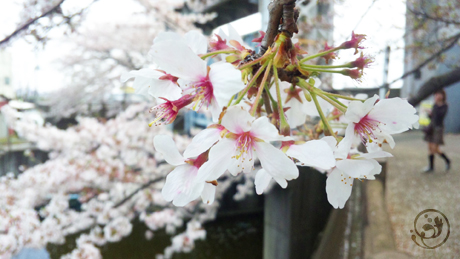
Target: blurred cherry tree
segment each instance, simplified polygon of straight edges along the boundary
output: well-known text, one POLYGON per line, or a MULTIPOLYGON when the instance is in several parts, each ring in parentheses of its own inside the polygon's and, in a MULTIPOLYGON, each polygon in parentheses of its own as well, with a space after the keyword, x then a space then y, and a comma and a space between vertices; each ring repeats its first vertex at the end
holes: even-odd
POLYGON ((406 41, 406 61, 412 64, 409 69, 405 72, 401 78, 406 78, 411 75, 415 75, 420 78, 420 73, 425 73, 430 74, 430 70, 434 70, 441 64, 446 65, 450 70, 444 74, 434 74, 422 85, 417 93, 408 100, 413 106, 418 104, 437 90, 451 85, 460 81, 460 77, 459 56, 447 53, 455 53, 456 48, 458 53, 460 42, 460 1, 442 0, 444 1, 407 0, 406 41))

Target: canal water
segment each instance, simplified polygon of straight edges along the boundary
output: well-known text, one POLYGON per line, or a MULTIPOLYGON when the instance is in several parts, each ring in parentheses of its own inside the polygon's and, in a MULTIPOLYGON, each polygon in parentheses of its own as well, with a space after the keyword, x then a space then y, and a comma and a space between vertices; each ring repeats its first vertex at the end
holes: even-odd
MULTIPOLYGON (((206 239, 195 242, 195 249, 189 253, 174 254, 173 259, 192 259, 211 258, 215 259, 240 258, 262 258, 263 254, 263 212, 241 215, 236 215, 229 217, 219 217, 214 221, 204 224, 207 234, 206 239)), ((104 259, 152 259, 158 254, 163 253, 164 249, 171 244, 171 236, 167 234, 162 230, 154 232, 154 237, 148 241, 145 237, 145 233, 148 229, 143 222, 137 220, 133 222, 133 229, 131 234, 119 242, 113 243, 109 243, 100 248, 102 255, 104 259)), ((52 259, 57 259, 73 250, 76 246, 75 241, 78 235, 67 236, 65 245, 48 245, 47 249, 52 259)), ((182 232, 185 228, 179 229, 177 233, 182 232)))

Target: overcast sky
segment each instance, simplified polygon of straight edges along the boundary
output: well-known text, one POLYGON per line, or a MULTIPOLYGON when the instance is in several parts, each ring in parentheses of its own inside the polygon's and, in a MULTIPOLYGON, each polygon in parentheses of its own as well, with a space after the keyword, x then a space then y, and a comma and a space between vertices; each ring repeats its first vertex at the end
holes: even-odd
MULTIPOLYGON (((348 0, 343 4, 335 4, 334 33, 334 41, 338 44, 350 38, 351 31, 367 35, 366 48, 366 53, 375 53, 375 63, 371 69, 367 69, 365 80, 361 83, 339 76, 334 82, 334 88, 353 87, 374 87, 382 84, 383 76, 384 50, 387 45, 392 46, 390 61, 389 81, 402 75, 403 65, 403 43, 402 36, 404 32, 405 16, 405 2, 401 0, 348 0)), ((67 49, 60 47, 60 43, 51 41, 44 50, 36 49, 22 40, 16 40, 8 50, 13 54, 13 82, 16 87, 23 88, 37 89, 41 92, 48 92, 62 87, 64 77, 59 71, 59 67, 53 62, 67 49)), ((132 0, 101 0, 92 7, 87 22, 98 21, 123 20, 131 13, 137 9, 132 0)), ((15 0, 1 0, 0 7, 0 37, 6 35, 14 30, 18 17, 20 7, 15 0)), ((340 52, 341 61, 353 60, 356 56, 352 56, 353 51, 340 52)), ((67 0, 69 5, 77 5, 86 3, 90 0, 67 0)), ((243 26, 236 26, 242 33, 246 33, 248 28, 243 21, 243 26)), ((402 81, 396 83, 391 87, 401 87, 402 81)), ((260 15, 255 17, 260 20, 260 15)))

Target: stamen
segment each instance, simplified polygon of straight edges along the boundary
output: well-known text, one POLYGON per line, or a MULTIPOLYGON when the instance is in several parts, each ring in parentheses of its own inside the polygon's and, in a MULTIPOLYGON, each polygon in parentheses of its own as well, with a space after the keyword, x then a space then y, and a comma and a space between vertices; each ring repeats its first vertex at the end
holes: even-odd
POLYGON ((359 135, 363 144, 365 144, 367 140, 371 143, 372 143, 372 139, 376 139, 377 138, 374 133, 375 130, 379 130, 381 132, 379 126, 381 122, 378 121, 368 117, 368 115, 366 115, 357 123, 355 125, 354 129, 355 133, 359 135))

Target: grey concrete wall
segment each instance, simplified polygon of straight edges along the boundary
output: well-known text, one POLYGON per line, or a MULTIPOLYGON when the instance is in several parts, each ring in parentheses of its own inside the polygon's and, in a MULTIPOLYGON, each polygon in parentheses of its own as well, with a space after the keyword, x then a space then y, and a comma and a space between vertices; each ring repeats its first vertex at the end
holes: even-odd
POLYGON ((288 187, 284 190, 277 184, 265 197, 264 220, 264 259, 291 259, 298 258, 300 259, 309 258, 312 254, 319 242, 318 234, 324 229, 332 206, 328 203, 325 188, 326 176, 312 169, 305 167, 300 167, 299 178, 289 182, 288 187))

